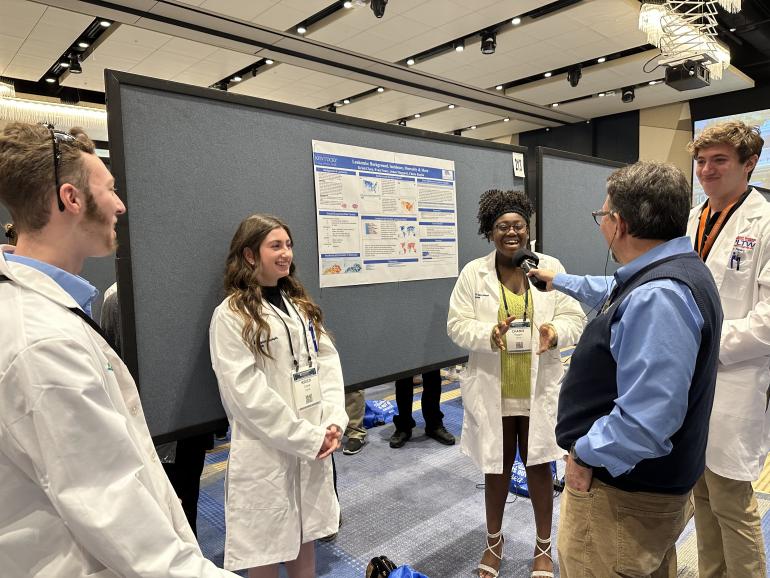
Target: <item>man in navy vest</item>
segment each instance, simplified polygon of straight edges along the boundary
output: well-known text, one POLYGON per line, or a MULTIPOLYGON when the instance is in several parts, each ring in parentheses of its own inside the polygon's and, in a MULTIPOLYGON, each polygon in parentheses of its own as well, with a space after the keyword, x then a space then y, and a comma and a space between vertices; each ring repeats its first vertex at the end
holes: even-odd
POLYGON ((683 174, 670 164, 641 162, 617 170, 607 181, 608 195, 602 209, 593 214, 615 260, 622 265, 613 277, 577 276, 536 269, 532 274, 548 282, 548 288, 559 290, 600 311, 585 329, 561 388, 556 431, 558 445, 569 451, 558 541, 561 577, 594 576, 603 578, 625 576, 675 577, 677 572, 675 543, 691 514, 690 492, 704 470, 709 421, 714 396, 722 316, 720 300, 713 278, 685 235, 691 200, 690 188, 683 174))

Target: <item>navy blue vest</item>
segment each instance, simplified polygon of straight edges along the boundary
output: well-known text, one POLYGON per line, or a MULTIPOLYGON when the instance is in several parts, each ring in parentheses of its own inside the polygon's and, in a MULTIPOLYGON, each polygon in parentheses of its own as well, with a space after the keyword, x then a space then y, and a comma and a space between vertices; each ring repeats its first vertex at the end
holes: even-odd
POLYGON ((653 262, 638 272, 622 285, 615 288, 604 310, 588 324, 572 356, 569 370, 562 385, 559 399, 556 432, 557 444, 566 450, 578 439, 587 433, 595 421, 611 412, 618 394, 616 375, 617 366, 610 350, 611 327, 620 303, 636 288, 655 279, 675 279, 689 287, 704 320, 700 347, 688 396, 688 408, 682 426, 670 439, 674 448, 668 455, 653 459, 642 460, 629 472, 613 478, 605 468, 594 467, 594 476, 608 484, 623 490, 683 494, 689 491, 704 471, 709 420, 714 396, 723 316, 718 292, 710 272, 694 251, 676 255, 653 262))

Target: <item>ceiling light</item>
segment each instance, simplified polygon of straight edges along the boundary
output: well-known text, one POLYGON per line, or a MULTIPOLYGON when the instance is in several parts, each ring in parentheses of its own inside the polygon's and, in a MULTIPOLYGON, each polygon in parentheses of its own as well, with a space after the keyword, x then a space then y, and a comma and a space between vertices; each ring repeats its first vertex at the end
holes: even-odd
POLYGON ((733 27, 728 30, 731 32, 736 32, 737 29, 734 27, 733 27))
POLYGON ((370 7, 374 14, 378 18, 383 18, 385 10, 388 0, 370 0, 370 7))
POLYGON ((680 64, 686 60, 699 60, 708 68, 712 79, 721 79, 724 71, 730 64, 730 51, 717 41, 717 3, 730 12, 737 12, 740 8, 741 0, 666 0, 662 3, 646 2, 642 4, 639 17, 639 29, 646 33, 648 42, 659 48, 661 53, 657 64, 669 66, 680 64))
POLYGON ((69 68, 70 64, 65 60, 63 60, 59 62, 59 66, 60 66, 63 68, 69 68))
POLYGON ((52 77, 46 77, 45 80, 47 83, 51 83, 51 84, 56 82, 56 79, 52 77))
POLYGON ((111 26, 112 22, 111 22, 107 20, 102 20, 99 23, 102 27, 106 28, 111 26))
POLYGON ((472 130, 474 130, 478 127, 475 125, 473 125, 469 127, 471 131, 472 130))
POLYGON ((349 9, 352 8, 353 4, 351 1, 346 1, 342 4, 345 9, 349 9))
POLYGON ((601 57, 597 59, 598 64, 599 63, 603 63, 606 62, 606 57, 601 57))
POLYGON ((582 76, 582 66, 579 64, 568 69, 567 74, 567 79, 571 87, 577 87, 580 80, 582 76))
POLYGON ((454 109, 455 107, 455 105, 453 104, 449 104, 448 107, 448 109, 454 109))
POLYGON ((414 116, 414 118, 420 118, 421 116, 421 114, 420 113, 416 113, 412 116, 414 116))
POLYGON ((494 87, 496 88, 495 89, 499 91, 502 90, 503 90, 503 85, 498 85, 494 87))
POLYGON ((0 81, 0 97, 7 98, 13 98, 16 96, 15 87, 13 83, 9 82, 4 82, 0 81))
POLYGON ((401 119, 398 121, 398 125, 401 126, 407 126, 406 120, 405 119, 401 119))
POLYGON ((415 62, 414 58, 409 58, 408 60, 407 58, 406 64, 409 66, 411 66, 415 64, 415 62))
POLYGON ((231 81, 234 82, 240 82, 242 81, 242 77, 235 75, 237 76, 232 77, 231 81))
POLYGON ((546 72, 544 75, 545 78, 550 78, 552 76, 552 72, 546 72))
POLYGON ((377 90, 378 93, 380 93, 384 92, 384 88, 382 87, 378 87, 377 90))
POLYGON ((604 97, 605 95, 605 93, 604 92, 600 92, 599 94, 598 92, 598 97, 604 97))
POLYGON ((343 104, 350 104, 350 99, 346 98, 343 100, 343 104))
POLYGON ((300 26, 297 27, 296 32, 300 34, 305 34, 307 31, 306 27, 300 25, 300 26))
POLYGON ((463 52, 464 50, 464 40, 459 40, 454 43, 454 50, 457 52, 463 52))
POLYGON ((264 62, 267 65, 271 65, 275 62, 271 59, 265 59, 264 62))
POLYGON ((649 81, 648 85, 652 86, 657 84, 657 81, 655 80, 651 80, 653 81, 649 81))
POLYGON ((78 47, 85 49, 89 47, 89 43, 85 42, 79 42, 78 45, 78 47))
POLYGON ((69 72, 73 74, 78 74, 82 73, 82 69, 80 63, 80 56, 72 52, 69 57, 69 72))
POLYGON ((510 118, 506 117, 503 120, 503 122, 509 122, 510 120, 510 118))
POLYGON ((334 105, 336 107, 341 107, 342 105, 343 104, 339 102, 335 102, 334 105))
POLYGON ((633 86, 622 88, 621 99, 623 103, 629 103, 633 101, 635 97, 635 90, 633 86))
POLYGON ((337 108, 333 104, 329 106, 328 109, 329 112, 335 113, 337 112, 337 108))
POLYGON ((493 30, 488 30, 481 33, 481 45, 480 47, 482 54, 494 54, 496 47, 496 32, 493 30))
POLYGON ((511 21, 511 22, 514 26, 518 26, 521 22, 521 18, 519 17, 514 17, 511 21))
POLYGON ((559 103, 552 103, 551 106, 553 108, 557 108, 559 105, 559 103))

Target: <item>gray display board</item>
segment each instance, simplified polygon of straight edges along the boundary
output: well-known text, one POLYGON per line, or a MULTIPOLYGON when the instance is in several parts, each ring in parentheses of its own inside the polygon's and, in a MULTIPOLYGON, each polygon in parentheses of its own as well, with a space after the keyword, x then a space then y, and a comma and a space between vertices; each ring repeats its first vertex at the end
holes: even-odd
MULTIPOLYGON (((98 324, 100 317, 101 307, 105 290, 115 282, 115 261, 113 257, 105 257, 101 258, 92 258, 86 259, 83 269, 79 274, 96 287, 100 292, 92 305, 92 315, 98 324)), ((11 221, 10 215, 4 206, 0 204, 0 226, 11 221)), ((0 243, 7 243, 7 239, 3 235, 0 239, 0 243)))
POLYGON ((232 235, 241 219, 260 211, 283 217, 292 231, 298 276, 322 309, 341 356, 347 389, 356 389, 458 361, 468 353, 454 346, 446 335, 448 300, 456 278, 319 289, 315 199, 311 141, 315 139, 383 150, 454 160, 456 171, 460 267, 492 249, 477 233, 476 213, 479 194, 487 188, 523 188, 523 179, 514 180, 511 153, 522 148, 398 127, 206 89, 202 89, 120 73, 107 72, 107 93, 112 164, 128 213, 119 223, 118 279, 126 359, 137 380, 151 432, 160 441, 209 427, 224 416, 209 358, 208 329, 212 310, 223 299, 222 280, 224 263, 232 235))
POLYGON ((538 249, 559 259, 569 273, 585 275, 612 275, 617 267, 608 256, 608 246, 598 227, 591 216, 591 212, 601 209, 606 198, 606 181, 610 174, 624 164, 616 162, 547 148, 538 147, 537 151, 538 165, 538 249))

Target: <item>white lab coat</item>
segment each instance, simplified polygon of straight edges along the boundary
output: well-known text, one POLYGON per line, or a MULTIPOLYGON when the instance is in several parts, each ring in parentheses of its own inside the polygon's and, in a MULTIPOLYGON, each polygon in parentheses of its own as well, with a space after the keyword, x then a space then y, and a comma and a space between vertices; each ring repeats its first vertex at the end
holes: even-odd
MULTIPOLYGON (((469 351, 469 361, 461 381, 464 415, 461 443, 461 451, 469 456, 484 473, 499 474, 503 472, 503 449, 501 391, 501 362, 499 350, 493 349, 490 342, 491 331, 498 319, 500 287, 495 268, 495 251, 488 255, 470 262, 463 268, 451 296, 447 326, 448 336, 459 346, 469 351)), ((531 292, 534 310, 532 339, 531 390, 528 450, 528 465, 536 465, 558 459, 566 453, 557 446, 555 436, 556 414, 560 382, 564 372, 558 348, 536 355, 539 345, 539 334, 537 327, 544 323, 552 323, 557 332, 559 348, 569 346, 577 342, 585 324, 585 317, 578 301, 557 291, 541 292, 533 288, 531 292)), ((563 272, 564 268, 557 259, 539 254, 541 267, 563 272)))
POLYGON ((48 276, 23 264, 7 262, 0 253, 0 273, 11 281, 0 281, 0 505, 0 572, 5 578, 108 578, 119 577, 146 578, 235 577, 204 559, 179 502, 159 462, 146 423, 135 384, 124 364, 97 332, 68 308, 78 308, 76 301, 48 276))
MULTIPOLYGON (((770 414, 767 410, 767 394, 770 378, 770 205, 759 192, 753 189, 743 203, 730 218, 715 241, 706 261, 718 288, 724 313, 715 398, 711 415, 706 457, 706 466, 719 475, 730 479, 750 481, 758 478, 770 447, 770 414), (739 270, 734 260, 731 269, 730 260, 737 243, 743 247, 739 270)), ((695 240, 702 206, 692 209, 688 224, 688 235, 695 240)))
POLYGON ((262 312, 270 327, 269 349, 272 359, 262 355, 254 356, 244 343, 241 335, 243 321, 229 306, 226 298, 214 311, 210 328, 210 345, 212 364, 218 379, 221 397, 232 429, 226 486, 226 517, 225 568, 235 570, 296 559, 301 544, 335 533, 339 526, 339 505, 334 490, 331 458, 316 460, 328 426, 336 423, 344 432, 348 419, 345 411, 343 378, 338 354, 331 341, 325 334, 320 337, 316 354, 306 318, 299 319, 287 302, 288 315, 265 304, 262 312), (299 413, 295 411, 292 376, 293 366, 285 327, 278 314, 289 328, 294 349, 301 367, 307 363, 306 335, 313 361, 319 375, 322 403, 299 413))

